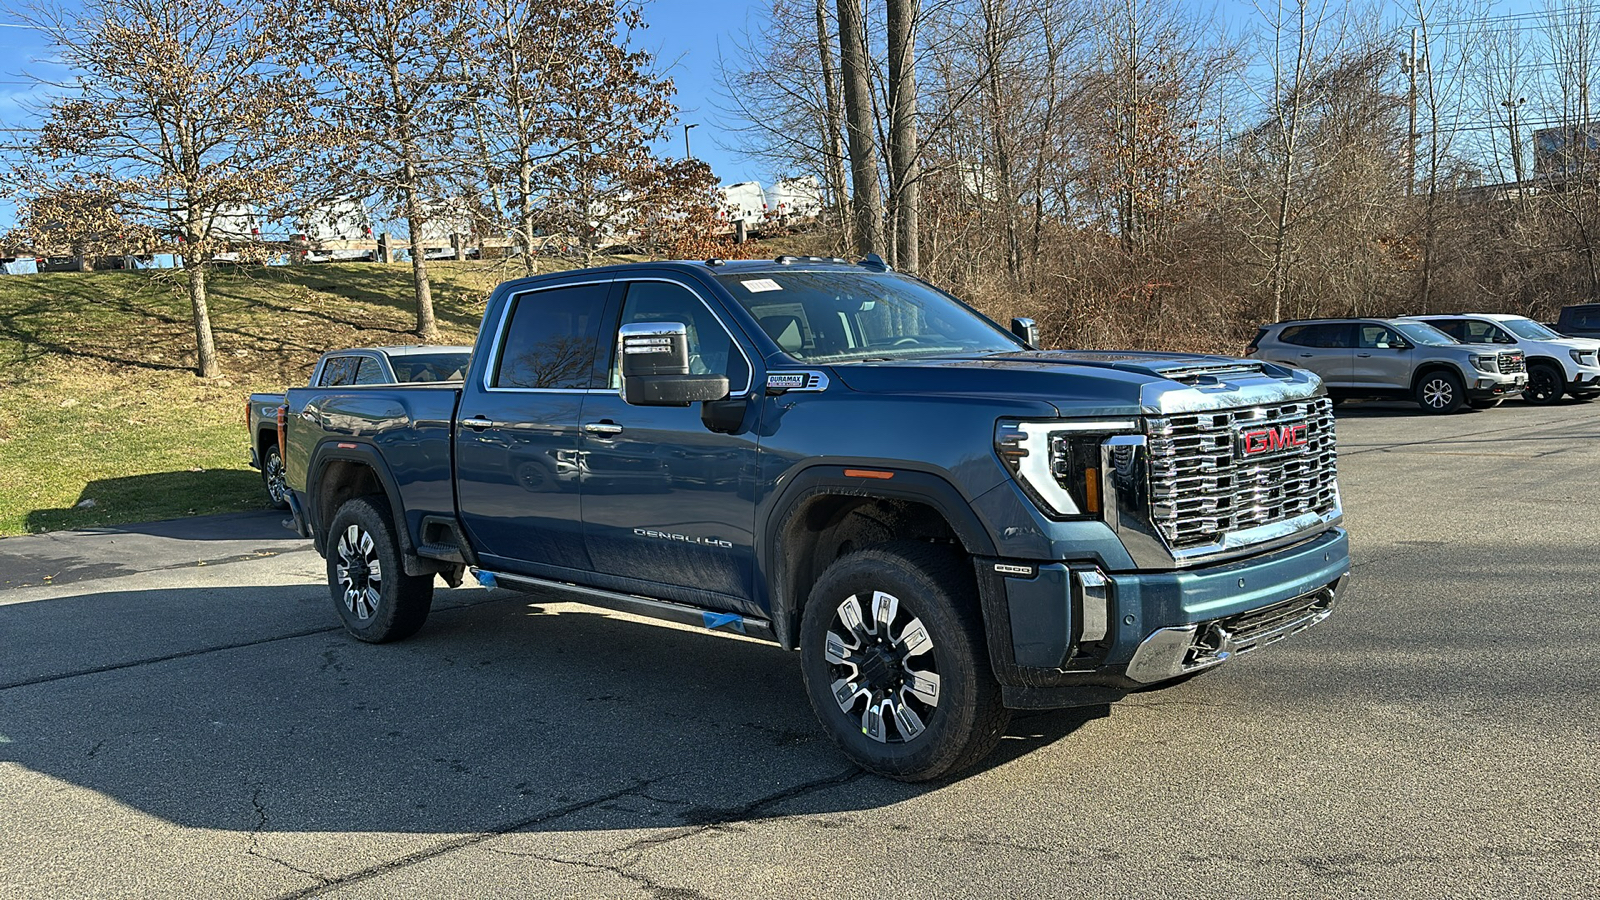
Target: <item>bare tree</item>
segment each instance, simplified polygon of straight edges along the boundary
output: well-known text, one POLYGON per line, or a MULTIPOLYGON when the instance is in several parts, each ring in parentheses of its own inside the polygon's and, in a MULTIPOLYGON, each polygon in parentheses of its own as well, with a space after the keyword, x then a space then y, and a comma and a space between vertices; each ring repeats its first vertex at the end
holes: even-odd
POLYGON ((862 9, 862 0, 837 0, 845 116, 853 191, 852 200, 857 251, 866 254, 885 252, 878 144, 875 135, 875 113, 867 44, 868 36, 862 9))
POLYGON ((916 43, 921 7, 920 0, 887 0, 888 62, 887 98, 890 123, 888 138, 889 178, 895 215, 894 230, 894 256, 897 266, 914 274, 919 270, 920 148, 918 136, 918 105, 916 67, 916 43))
POLYGON ((326 0, 305 6, 291 18, 292 47, 303 48, 322 81, 331 85, 333 94, 320 107, 340 138, 341 161, 332 174, 358 196, 377 192, 396 205, 407 224, 416 311, 416 334, 426 341, 438 337, 426 257, 425 231, 432 202, 439 200, 441 178, 453 157, 446 149, 454 140, 466 89, 458 77, 464 27, 456 5, 404 0, 374 5, 364 0, 326 0))
POLYGON ((41 110, 44 121, 25 141, 29 157, 19 164, 27 182, 55 185, 55 200, 65 199, 62 190, 79 191, 78 198, 97 198, 95 217, 129 222, 143 238, 141 251, 168 250, 184 257, 196 346, 198 375, 211 378, 219 374, 207 295, 206 256, 219 248, 218 220, 249 209, 268 216, 282 211, 300 159, 315 134, 304 119, 307 84, 274 62, 272 34, 255 5, 231 0, 89 0, 78 6, 37 6, 25 12, 30 24, 49 37, 60 62, 76 74, 41 110))

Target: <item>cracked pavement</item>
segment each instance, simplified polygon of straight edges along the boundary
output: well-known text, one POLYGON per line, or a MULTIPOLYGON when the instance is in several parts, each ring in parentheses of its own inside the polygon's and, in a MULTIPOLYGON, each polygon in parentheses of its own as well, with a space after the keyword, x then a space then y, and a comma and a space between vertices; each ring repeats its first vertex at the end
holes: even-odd
POLYGON ((1358 565, 1343 607, 1322 626, 1178 687, 1103 707, 1019 716, 993 760, 952 783, 908 787, 853 770, 817 729, 799 683, 796 656, 750 640, 661 625, 535 595, 441 587, 427 628, 409 642, 374 648, 343 636, 326 595, 321 561, 293 536, 260 532, 263 517, 192 523, 193 541, 173 527, 0 540, 0 756, 0 897, 537 897, 541 898, 1036 897, 1591 897, 1600 895, 1600 595, 1600 522, 1589 510, 1600 459, 1600 403, 1423 417, 1398 404, 1352 404, 1340 409, 1341 479, 1358 565))

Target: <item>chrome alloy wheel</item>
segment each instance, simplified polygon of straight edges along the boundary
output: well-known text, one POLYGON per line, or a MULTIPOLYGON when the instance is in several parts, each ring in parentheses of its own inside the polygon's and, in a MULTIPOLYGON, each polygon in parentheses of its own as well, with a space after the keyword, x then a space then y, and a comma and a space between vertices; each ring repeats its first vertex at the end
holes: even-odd
POLYGON ((870 598, 871 620, 866 619, 858 596, 851 596, 838 606, 826 636, 825 655, 832 677, 831 692, 844 714, 860 717, 862 733, 875 741, 907 743, 922 735, 935 712, 940 698, 940 678, 929 653, 935 646, 921 620, 901 610, 898 598, 877 590, 870 598))
POLYGON ((358 525, 352 524, 342 534, 337 545, 339 561, 336 567, 336 577, 343 590, 343 603, 347 610, 363 621, 375 615, 380 603, 382 586, 382 569, 373 537, 358 525))
POLYGON ((1433 409, 1447 409, 1454 401, 1454 387, 1447 379, 1435 377, 1425 382, 1423 386, 1423 399, 1425 404, 1433 409))
POLYGON ((284 466, 281 457, 274 451, 267 456, 264 473, 267 492, 272 502, 278 506, 288 505, 288 491, 284 466))

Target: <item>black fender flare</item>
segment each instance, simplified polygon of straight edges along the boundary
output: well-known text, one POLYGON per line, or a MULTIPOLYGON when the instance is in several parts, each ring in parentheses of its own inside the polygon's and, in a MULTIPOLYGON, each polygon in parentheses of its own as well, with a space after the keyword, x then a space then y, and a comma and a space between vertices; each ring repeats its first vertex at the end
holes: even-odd
POLYGON ((798 604, 787 588, 783 563, 783 536, 792 517, 814 496, 829 495, 911 501, 925 504, 941 514, 967 552, 976 558, 996 555, 994 541, 966 497, 940 472, 905 467, 903 462, 888 463, 831 459, 811 464, 790 476, 788 483, 757 511, 756 573, 768 598, 774 631, 781 646, 793 650, 797 644, 798 604), (846 475, 846 469, 888 473, 890 477, 867 477, 846 475))
POLYGON ((347 437, 326 437, 313 451, 308 469, 307 488, 308 500, 306 513, 312 527, 314 543, 319 554, 326 555, 326 523, 321 520, 321 504, 318 496, 326 468, 331 462, 344 461, 360 463, 372 469, 386 496, 408 574, 423 574, 410 571, 418 557, 413 539, 406 524, 405 509, 397 481, 385 460, 373 445, 364 441, 353 440, 347 437))

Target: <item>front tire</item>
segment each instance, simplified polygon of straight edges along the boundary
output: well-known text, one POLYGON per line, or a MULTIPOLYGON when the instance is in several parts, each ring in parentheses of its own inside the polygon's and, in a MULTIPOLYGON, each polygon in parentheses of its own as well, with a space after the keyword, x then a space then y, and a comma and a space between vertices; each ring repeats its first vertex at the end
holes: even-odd
POLYGON ((285 510, 289 508, 288 489, 286 482, 284 465, 276 443, 269 445, 262 459, 261 472, 270 505, 274 509, 285 510))
POLYGON ((811 592, 802 616, 800 643, 802 673, 813 709, 832 739, 856 764, 876 774, 908 782, 929 780, 964 770, 987 756, 998 743, 1010 718, 991 668, 970 564, 948 548, 928 544, 897 543, 844 555, 828 567, 811 592))
POLYGON ((1534 363, 1528 367, 1528 384, 1522 396, 1525 401, 1534 405, 1549 405, 1558 401, 1566 390, 1564 374, 1554 367, 1544 363, 1534 363))
POLYGON ((1440 370, 1426 373, 1416 387, 1416 401, 1423 410, 1431 414, 1446 414, 1456 412, 1465 402, 1465 391, 1460 378, 1451 372, 1440 370))
POLYGON ((415 576, 406 574, 393 520, 388 504, 380 497, 358 497, 343 504, 334 516, 328 534, 326 565, 331 597, 347 631, 359 640, 376 644, 400 640, 415 634, 427 619, 433 597, 433 575, 415 576))

